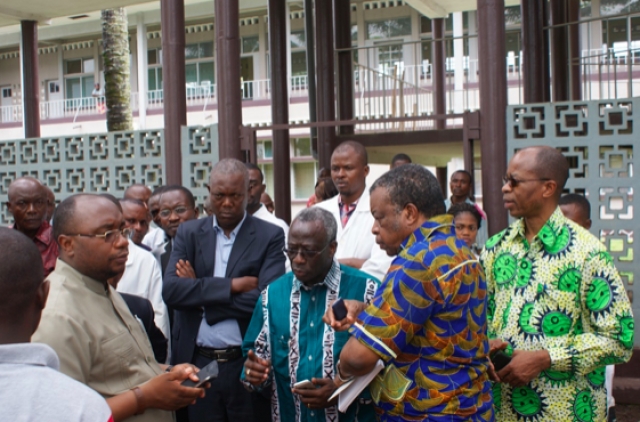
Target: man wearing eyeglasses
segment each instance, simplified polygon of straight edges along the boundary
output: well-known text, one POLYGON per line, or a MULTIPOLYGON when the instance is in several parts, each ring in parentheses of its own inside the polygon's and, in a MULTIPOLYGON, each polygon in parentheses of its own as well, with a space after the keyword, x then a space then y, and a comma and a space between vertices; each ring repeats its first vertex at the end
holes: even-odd
POLYGON ((46 278, 53 270, 58 256, 58 247, 52 236, 52 230, 49 222, 45 219, 48 206, 48 201, 46 189, 37 179, 30 177, 22 177, 13 181, 9 186, 7 208, 14 218, 13 228, 19 231, 31 239, 38 246, 44 267, 44 274, 46 278))
MULTIPOLYGON (((172 361, 190 361, 200 368, 217 359, 219 365, 219 375, 205 397, 188 408, 190 422, 213 421, 238 421, 270 420, 268 412, 255 411, 254 404, 263 404, 268 410, 268 404, 245 390, 239 380, 243 364, 241 347, 242 341, 261 290, 284 273, 284 233, 279 227, 253 217, 246 212, 249 183, 249 175, 244 163, 234 159, 224 159, 214 165, 209 180, 210 202, 213 215, 203 219, 188 221, 180 224, 174 237, 171 256, 165 273, 163 295, 168 306, 175 308, 172 347, 172 361)), ((166 192, 160 202, 165 204, 166 192)))
POLYGON ((137 414, 136 421, 170 422, 174 420, 171 411, 187 405, 204 394, 204 389, 184 387, 180 383, 189 377, 195 379, 193 366, 189 364, 177 365, 172 368, 163 367, 155 361, 153 352, 142 326, 133 316, 121 296, 108 284, 108 280, 123 272, 127 259, 129 230, 125 228, 120 206, 116 198, 100 195, 80 194, 69 197, 60 204, 54 214, 54 235, 60 247, 60 256, 55 269, 49 277, 50 291, 40 325, 32 338, 34 342, 46 343, 55 350, 60 360, 60 371, 92 388, 106 398, 115 420, 124 421, 137 414))
MULTIPOLYGON (((336 401, 327 401, 336 389, 334 382, 336 362, 342 348, 348 338, 348 332, 336 332, 321 321, 327 308, 338 298, 356 300, 369 303, 379 284, 377 280, 365 273, 340 263, 334 259, 337 247, 337 223, 331 213, 318 207, 302 210, 292 223, 285 252, 291 263, 292 271, 279 278, 267 287, 256 306, 250 326, 244 339, 243 348, 247 357, 242 377, 245 385, 253 389, 267 392, 277 398, 272 404, 272 415, 278 415, 281 421, 323 421, 338 419, 336 401), (313 387, 291 389, 294 384, 304 380, 312 381, 313 387)), ((365 401, 364 397, 354 401, 345 414, 340 416, 340 421, 376 421, 371 399, 365 401)))
POLYGON ((494 375, 493 395, 496 406, 496 420, 506 421, 533 420, 606 420, 605 366, 630 360, 633 344, 633 318, 628 298, 612 258, 601 243, 585 229, 564 216, 558 205, 559 199, 569 175, 569 165, 562 153, 548 145, 521 149, 509 163, 502 190, 505 207, 517 221, 488 240, 481 259, 487 275, 488 307, 487 316, 491 350, 503 349, 512 360, 494 375))

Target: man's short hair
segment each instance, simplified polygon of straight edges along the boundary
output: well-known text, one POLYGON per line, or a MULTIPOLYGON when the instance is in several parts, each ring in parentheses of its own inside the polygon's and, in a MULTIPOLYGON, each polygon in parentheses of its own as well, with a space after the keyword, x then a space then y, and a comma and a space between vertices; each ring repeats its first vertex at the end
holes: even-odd
POLYGON ((351 140, 347 140, 338 145, 333 152, 334 153, 344 150, 348 148, 353 149, 356 155, 360 157, 364 166, 368 165, 368 154, 365 147, 360 143, 356 141, 351 140))
POLYGON ((292 227, 295 221, 304 222, 313 222, 318 221, 322 222, 326 235, 327 243, 335 241, 337 234, 337 224, 335 219, 331 213, 319 207, 311 207, 303 210, 295 217, 292 223, 292 227))
POLYGON ((533 148, 537 153, 536 157, 535 170, 538 177, 543 178, 548 178, 556 182, 557 186, 557 198, 559 198, 569 176, 569 164, 565 156, 558 149, 548 146, 535 146, 528 148, 533 148))
POLYGON ((167 185, 162 185, 158 187, 157 187, 153 190, 151 196, 149 197, 152 197, 160 195, 166 191, 167 187, 167 185))
POLYGON ((473 182, 473 177, 469 171, 462 169, 461 169, 454 171, 452 174, 452 176, 460 173, 465 174, 468 178, 471 185, 473 182))
POLYGON ((582 210, 588 220, 591 216, 591 206, 589 201, 582 195, 574 193, 570 193, 562 196, 559 200, 558 205, 574 205, 582 210))
POLYGON ((398 153, 392 158, 391 162, 392 166, 395 162, 400 161, 405 161, 408 163, 412 163, 412 160, 409 155, 408 155, 404 153, 398 153))
POLYGON ((236 159, 230 158, 219 160, 213 167, 210 176, 210 180, 216 174, 228 175, 235 174, 243 174, 245 181, 245 189, 248 189, 249 181, 249 177, 247 168, 244 163, 236 159))
POLYGON ((390 198, 398 213, 402 211, 407 204, 414 204, 420 213, 427 218, 446 213, 443 194, 439 183, 435 176, 428 170, 422 166, 417 164, 407 164, 388 171, 375 181, 370 190, 372 192, 378 188, 386 188, 390 198))
POLYGON ((3 247, 3 258, 0 262, 0 319, 19 322, 24 311, 32 301, 37 290, 44 278, 44 269, 41 257, 37 247, 28 237, 16 230, 0 227, 0 243, 3 247))
POLYGON ((248 171, 253 170, 255 170, 259 172, 261 181, 262 183, 264 180, 264 175, 260 167, 253 163, 245 163, 245 167, 246 167, 248 171))
POLYGON ((189 204, 192 208, 196 207, 195 199, 193 193, 187 188, 181 185, 169 185, 164 187, 162 194, 164 194, 175 191, 179 191, 183 193, 186 197, 189 204))
POLYGON ((77 200, 82 197, 101 197, 106 199, 113 203, 122 212, 122 208, 117 198, 110 194, 105 193, 96 195, 96 194, 81 193, 70 196, 61 202, 56 209, 53 216, 53 220, 52 235, 57 242, 59 235, 73 233, 74 219, 77 200))

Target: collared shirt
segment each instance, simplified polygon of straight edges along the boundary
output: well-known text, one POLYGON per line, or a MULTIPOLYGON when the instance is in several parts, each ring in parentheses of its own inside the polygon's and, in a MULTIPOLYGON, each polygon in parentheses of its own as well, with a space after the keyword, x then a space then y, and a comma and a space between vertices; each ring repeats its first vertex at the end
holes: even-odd
MULTIPOLYGON (((47 221, 43 221, 33 240, 40 253, 44 268, 44 273, 45 279, 55 268, 56 261, 58 257, 58 246, 57 242, 53 237, 51 225, 47 221)), ((17 230, 14 224, 9 227, 17 230)))
MULTIPOLYGON (((288 238, 289 227, 285 221, 276 217, 275 215, 269 212, 264 204, 261 204, 260 208, 252 216, 276 225, 283 229, 285 238, 285 242, 287 242, 288 238)), ((290 266, 290 262, 285 253, 285 271, 287 272, 291 270, 290 266)))
POLYGON ((551 358, 551 367, 527 385, 515 389, 506 384, 496 383, 494 388, 497 416, 500 421, 539 420, 604 420, 606 415, 605 365, 624 362, 630 358, 633 345, 633 317, 626 293, 612 259, 602 244, 586 230, 564 217, 558 207, 530 243, 526 240, 524 220, 520 219, 488 241, 481 257, 487 275, 489 304, 488 314, 489 336, 499 338, 510 343, 514 350, 547 350, 551 358))
POLYGON ((354 202, 349 204, 345 204, 342 199, 341 195, 338 195, 338 201, 340 212, 340 218, 343 229, 348 222, 349 219, 355 210, 358 204, 359 199, 354 202))
POLYGON ((124 272, 117 286, 117 291, 131 294, 139 296, 149 300, 153 306, 154 312, 154 322, 168 340, 170 337, 168 311, 162 297, 162 277, 160 266, 152 254, 136 245, 130 240, 128 249, 129 253, 124 272))
POLYGON ((143 239, 142 243, 146 246, 151 249, 151 252, 161 266, 161 256, 165 251, 165 247, 169 240, 169 239, 165 232, 161 228, 155 227, 150 227, 148 232, 143 239))
MULTIPOLYGON (((88 386, 106 398, 121 394, 148 381, 163 372, 155 360, 150 342, 142 327, 131 313, 121 296, 112 287, 83 275, 59 258, 56 264, 56 270, 49 276, 50 291, 39 327, 32 337, 32 341, 46 343, 55 350, 60 360, 61 372, 88 386)), ((147 409, 143 415, 128 418, 127 421, 172 422, 173 413, 156 409, 147 409)))
MULTIPOLYGON (((338 421, 337 405, 322 409, 310 409, 301 404, 298 396, 291 393, 291 386, 297 382, 314 378, 335 378, 335 367, 341 350, 348 339, 347 332, 336 332, 322 321, 322 317, 330 304, 339 297, 369 302, 379 283, 369 275, 334 261, 323 282, 310 287, 305 286, 290 272, 271 283, 263 293, 257 304, 243 344, 245 354, 253 348, 258 356, 271 360, 273 368, 273 378, 269 380, 268 385, 272 392, 272 418, 274 422, 325 421, 338 421)), ((355 401, 345 414, 340 414, 339 421, 376 421, 372 406, 355 401)))
POLYGON ((2 420, 11 421, 85 422, 113 422, 111 411, 104 398, 88 387, 59 372, 59 360, 52 348, 44 344, 32 343, 0 344, 0 405, 2 420))
POLYGON ((403 241, 401 249, 372 302, 359 317, 362 321, 361 326, 355 325, 350 330, 358 340, 377 354, 386 362, 385 368, 369 386, 381 421, 429 420, 438 421, 465 420, 493 420, 491 388, 487 373, 488 340, 486 334, 486 285, 482 268, 463 241, 456 239, 451 215, 441 215, 428 220, 403 241))
MULTIPOLYGON (((242 345, 242 335, 238 324, 236 320, 232 319, 222 321, 213 325, 209 325, 206 320, 206 317, 203 312, 203 316, 196 341, 196 346, 214 348, 218 349, 242 345)), ((219 226, 215 214, 213 217, 213 227, 216 234, 216 242, 215 261, 213 277, 226 277, 226 270, 229 257, 237 236, 246 218, 246 211, 243 218, 234 229, 230 232, 229 237, 226 236, 223 229, 219 226)))

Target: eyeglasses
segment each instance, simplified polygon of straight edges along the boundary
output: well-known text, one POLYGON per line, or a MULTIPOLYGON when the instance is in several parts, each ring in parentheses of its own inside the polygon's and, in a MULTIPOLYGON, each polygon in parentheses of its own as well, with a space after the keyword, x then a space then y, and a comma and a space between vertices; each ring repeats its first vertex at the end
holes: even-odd
POLYGON ((548 178, 526 179, 517 179, 511 175, 505 175, 502 179, 504 184, 508 184, 513 188, 517 187, 519 184, 527 182, 540 181, 548 181, 552 179, 548 178))
POLYGON ((300 253, 303 259, 308 260, 313 258, 320 254, 326 250, 330 244, 329 242, 322 250, 318 251, 302 249, 302 248, 297 249, 293 249, 283 248, 283 252, 287 255, 290 260, 294 260, 300 253))
POLYGON ((170 216, 174 212, 178 215, 180 216, 193 208, 183 207, 185 206, 181 206, 173 209, 164 209, 160 211, 159 212, 160 217, 166 218, 170 216))
POLYGON ((113 243, 117 238, 121 236, 128 239, 133 231, 129 228, 125 228, 121 229, 110 230, 102 234, 69 234, 66 236, 76 236, 92 238, 103 238, 106 243, 113 243))
POLYGON ((40 199, 38 200, 32 201, 28 201, 20 200, 12 203, 14 207, 21 210, 25 210, 29 208, 30 204, 31 205, 35 206, 33 207, 38 209, 42 209, 49 203, 47 202, 49 201, 40 199))

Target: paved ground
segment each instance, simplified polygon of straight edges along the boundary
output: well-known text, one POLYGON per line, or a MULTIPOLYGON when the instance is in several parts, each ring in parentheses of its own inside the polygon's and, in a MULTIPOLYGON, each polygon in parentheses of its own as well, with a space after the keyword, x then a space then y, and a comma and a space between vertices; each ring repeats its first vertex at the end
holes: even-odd
POLYGON ((638 405, 616 405, 616 412, 617 422, 636 422, 640 421, 640 397, 638 405))

